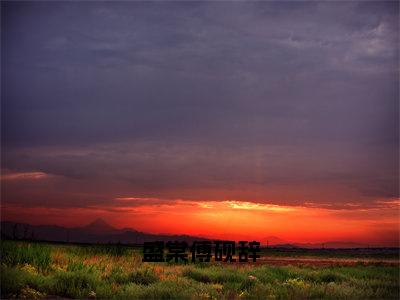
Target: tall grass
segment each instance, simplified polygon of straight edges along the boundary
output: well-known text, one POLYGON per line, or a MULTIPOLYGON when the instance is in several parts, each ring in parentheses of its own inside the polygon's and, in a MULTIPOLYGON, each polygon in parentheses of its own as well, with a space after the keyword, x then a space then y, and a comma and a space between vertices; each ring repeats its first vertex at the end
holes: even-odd
POLYGON ((74 246, 70 246, 68 247, 68 251, 73 254, 79 256, 93 256, 98 255, 119 256, 123 256, 128 254, 132 252, 132 248, 128 246, 120 244, 105 244, 103 245, 88 245, 74 246))
POLYGON ((11 266, 21 265, 25 264, 29 264, 45 272, 50 266, 52 261, 51 258, 51 250, 49 246, 43 244, 35 243, 18 243, 11 241, 0 241, 1 257, 1 263, 11 266))
POLYGON ((362 265, 327 267, 282 266, 222 264, 215 263, 195 264, 142 263, 140 253, 128 249, 122 256, 107 246, 86 246, 52 245, 10 241, 1 241, 1 298, 26 298, 53 297, 115 299, 326 299, 397 299, 399 294, 399 266, 366 266, 362 265))
POLYGON ((57 272, 54 277, 54 283, 50 290, 50 291, 56 295, 69 297, 72 298, 87 298, 90 292, 95 290, 97 286, 102 285, 98 275, 95 273, 88 273, 84 271, 80 270, 81 271, 69 272, 71 271, 63 272, 57 272))

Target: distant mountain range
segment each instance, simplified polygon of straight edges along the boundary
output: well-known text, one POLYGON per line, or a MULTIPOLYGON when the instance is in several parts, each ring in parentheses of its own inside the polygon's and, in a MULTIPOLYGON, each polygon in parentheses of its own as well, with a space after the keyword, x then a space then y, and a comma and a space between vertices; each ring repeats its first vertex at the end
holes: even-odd
POLYGON ((2 238, 30 239, 34 240, 62 242, 83 243, 112 243, 135 244, 142 244, 147 241, 185 241, 190 243, 196 240, 207 240, 206 238, 183 235, 152 234, 137 231, 131 228, 117 229, 113 227, 102 219, 97 219, 86 226, 80 227, 68 228, 55 225, 34 225, 19 223, 5 221, 1 223, 1 234, 2 238))
POLYGON ((368 246, 367 244, 351 242, 335 241, 330 241, 322 243, 292 243, 279 238, 275 236, 269 236, 261 240, 261 243, 264 245, 283 248, 308 248, 312 249, 317 248, 367 248, 368 246))
MULTIPOLYGON (((5 221, 1 223, 1 238, 28 239, 46 241, 82 243, 112 243, 135 244, 141 244, 148 241, 187 241, 190 245, 193 241, 206 240, 210 240, 208 238, 183 235, 153 234, 141 232, 130 228, 119 229, 115 228, 103 220, 99 218, 85 226, 81 227, 68 228, 55 225, 34 225, 5 221)), ((284 248, 367 248, 369 245, 358 243, 337 241, 321 243, 291 243, 274 236, 269 236, 260 240, 261 245, 284 248)))
POLYGON ((329 242, 321 243, 299 243, 295 244, 296 247, 303 248, 353 248, 368 248, 369 246, 368 244, 352 242, 338 241, 327 241, 329 242))

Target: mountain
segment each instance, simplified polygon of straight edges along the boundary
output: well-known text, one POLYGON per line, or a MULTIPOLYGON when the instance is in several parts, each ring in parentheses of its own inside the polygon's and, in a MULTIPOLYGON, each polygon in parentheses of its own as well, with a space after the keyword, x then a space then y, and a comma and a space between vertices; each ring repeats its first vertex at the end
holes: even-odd
MULTIPOLYGON (((54 225, 34 225, 19 223, 5 221, 1 222, 1 238, 27 239, 60 242, 91 243, 113 243, 134 244, 142 244, 147 241, 186 241, 189 245, 194 241, 198 241, 211 240, 207 238, 184 235, 154 234, 140 232, 130 228, 118 229, 115 228, 102 219, 97 219, 92 222, 82 227, 67 228, 54 225)), ((360 243, 335 241, 330 241, 323 243, 291 243, 274 236, 269 236, 259 240, 263 246, 267 245, 277 248, 283 248, 292 249, 296 248, 319 249, 323 248, 327 249, 352 248, 368 248, 368 245, 360 243)))
POLYGON ((209 239, 199 237, 184 235, 153 234, 141 232, 129 228, 119 229, 114 228, 102 219, 97 219, 87 225, 82 227, 67 228, 54 225, 33 225, 22 223, 18 223, 5 221, 1 222, 1 238, 26 239, 61 242, 88 243, 112 243, 135 244, 141 244, 148 241, 185 241, 190 244, 194 241, 203 241, 209 239))
POLYGON ((114 234, 118 233, 118 229, 115 228, 110 225, 102 219, 101 218, 97 218, 97 219, 87 225, 81 228, 85 231, 90 234, 101 235, 112 234, 114 234))
POLYGON ((334 249, 338 249, 349 248, 347 249, 354 248, 368 248, 367 244, 353 242, 333 241, 327 241, 329 242, 319 243, 302 243, 294 244, 298 247, 305 248, 321 248, 334 249))
POLYGON ((268 236, 261 240, 262 245, 267 245, 271 246, 281 248, 305 248, 314 249, 327 248, 331 249, 348 248, 368 248, 367 244, 351 242, 335 241, 329 241, 321 243, 293 243, 283 240, 278 237, 274 236, 268 236))

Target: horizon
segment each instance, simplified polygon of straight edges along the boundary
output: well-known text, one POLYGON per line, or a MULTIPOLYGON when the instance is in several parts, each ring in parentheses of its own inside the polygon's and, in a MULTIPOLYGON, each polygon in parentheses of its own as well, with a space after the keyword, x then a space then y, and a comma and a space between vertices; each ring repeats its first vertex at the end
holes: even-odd
POLYGON ((86 225, 88 220, 100 218, 116 228, 129 228, 148 233, 182 234, 239 240, 273 236, 292 243, 323 243, 327 241, 342 241, 373 245, 400 245, 399 144, 399 3, 366 1, 334 2, 28 2, 1 1, 1 86, 1 220, 69 227, 86 225))
MULTIPOLYGON (((67 229, 84 229, 95 224, 102 223, 118 232, 110 233, 98 234, 103 235, 114 235, 121 232, 117 231, 128 230, 141 233, 162 236, 187 236, 191 238, 201 238, 213 240, 235 240, 236 237, 237 240, 255 240, 261 243, 261 245, 274 247, 285 246, 285 247, 290 246, 299 248, 306 247, 317 248, 317 247, 337 249, 356 248, 400 248, 399 243, 389 244, 380 244, 374 243, 370 244, 363 242, 358 242, 347 240, 328 240, 316 242, 298 241, 296 242, 288 240, 284 240, 277 236, 270 235, 254 238, 250 238, 243 235, 240 239, 236 236, 235 238, 219 236, 219 237, 203 235, 194 235, 182 233, 154 232, 144 232, 131 227, 116 227, 105 220, 101 218, 97 218, 87 223, 74 226, 64 226, 57 224, 40 223, 34 224, 9 220, 1 220, 2 223, 7 222, 19 224, 26 224, 32 226, 58 226, 67 229)), ((53 240, 49 239, 47 240, 50 242, 53 240)), ((121 242, 124 243, 123 239, 121 242)))

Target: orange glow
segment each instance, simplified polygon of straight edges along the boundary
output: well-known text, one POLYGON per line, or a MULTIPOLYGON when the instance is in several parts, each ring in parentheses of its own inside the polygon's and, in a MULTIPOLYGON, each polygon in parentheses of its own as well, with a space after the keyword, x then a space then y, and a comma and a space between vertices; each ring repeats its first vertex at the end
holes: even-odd
POLYGON ((398 202, 390 201, 384 206, 372 208, 359 208, 349 205, 349 209, 333 209, 299 206, 284 206, 258 203, 234 201, 205 201, 163 200, 152 198, 127 197, 114 199, 116 205, 104 206, 95 206, 87 208, 67 208, 63 209, 38 207, 30 208, 23 208, 15 206, 2 207, 2 213, 9 218, 23 222, 55 224, 67 226, 76 226, 83 225, 100 216, 118 228, 130 227, 140 231, 154 233, 184 234, 215 238, 221 238, 237 240, 242 239, 255 239, 265 243, 269 236, 276 236, 285 241, 300 243, 318 243, 326 241, 348 241, 366 243, 379 246, 397 246, 399 233, 398 202), (70 216, 67 220, 64 215, 70 216))

